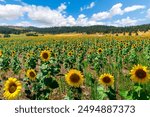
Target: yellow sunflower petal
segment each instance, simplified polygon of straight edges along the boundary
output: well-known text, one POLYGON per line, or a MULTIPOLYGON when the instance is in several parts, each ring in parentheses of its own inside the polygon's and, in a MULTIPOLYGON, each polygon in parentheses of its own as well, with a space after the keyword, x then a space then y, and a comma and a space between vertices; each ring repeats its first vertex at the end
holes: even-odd
POLYGON ((65 79, 67 83, 67 84, 73 87, 80 87, 80 85, 82 85, 84 80, 83 76, 80 71, 73 69, 72 69, 65 75, 65 79))
POLYGON ((99 77, 99 83, 105 86, 112 86, 114 83, 114 76, 113 76, 110 74, 105 73, 103 74, 99 77))
POLYGON ((10 100, 11 99, 16 99, 16 96, 17 98, 20 92, 21 92, 22 86, 20 81, 19 81, 15 78, 11 78, 13 77, 9 78, 8 79, 5 83, 4 86, 4 90, 3 97, 10 100))
POLYGON ((131 77, 130 77, 133 82, 138 83, 144 83, 148 82, 150 78, 149 71, 148 71, 146 66, 144 66, 137 64, 139 65, 135 65, 131 70, 130 73, 131 77))
POLYGON ((35 80, 36 76, 36 73, 34 69, 31 69, 27 70, 27 74, 26 72, 27 77, 31 79, 31 80, 35 80))
POLYGON ((50 58, 50 52, 51 51, 45 50, 40 53, 40 58, 41 56, 42 61, 48 61, 50 58))

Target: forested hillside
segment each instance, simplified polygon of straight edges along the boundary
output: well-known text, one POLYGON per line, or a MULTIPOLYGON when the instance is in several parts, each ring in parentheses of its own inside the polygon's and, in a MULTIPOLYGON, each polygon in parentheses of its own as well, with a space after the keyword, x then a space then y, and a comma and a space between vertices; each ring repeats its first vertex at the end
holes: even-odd
POLYGON ((35 32, 44 34, 47 33, 53 34, 70 33, 85 33, 89 34, 98 33, 103 33, 105 34, 110 33, 114 34, 115 33, 132 32, 142 31, 146 32, 146 31, 150 30, 150 24, 146 24, 144 25, 133 26, 123 27, 107 26, 100 25, 94 26, 83 26, 85 27, 80 26, 66 27, 53 27, 45 28, 29 27, 24 27, 8 26, 0 26, 0 33, 5 34, 18 34, 30 32, 35 32))

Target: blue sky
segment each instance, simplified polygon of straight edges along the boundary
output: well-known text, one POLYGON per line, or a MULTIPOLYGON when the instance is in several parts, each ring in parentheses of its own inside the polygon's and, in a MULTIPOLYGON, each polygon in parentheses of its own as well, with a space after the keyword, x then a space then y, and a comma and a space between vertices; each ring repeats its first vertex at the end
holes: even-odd
POLYGON ((80 26, 99 25, 103 25, 124 26, 137 25, 150 23, 150 1, 148 0, 0 0, 0 25, 7 25, 28 26, 46 27, 63 26, 80 26))

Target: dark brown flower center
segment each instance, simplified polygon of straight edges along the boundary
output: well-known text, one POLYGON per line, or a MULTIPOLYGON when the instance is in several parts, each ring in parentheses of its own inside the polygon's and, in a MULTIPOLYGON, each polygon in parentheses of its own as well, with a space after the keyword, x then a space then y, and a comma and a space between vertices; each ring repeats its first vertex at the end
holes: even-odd
POLYGON ((12 83, 11 85, 10 83, 9 90, 10 93, 14 93, 16 90, 17 89, 17 85, 14 83, 12 83))
POLYGON ((73 53, 69 52, 69 56, 73 55, 71 54, 73 53))
POLYGON ((107 76, 103 78, 103 82, 108 83, 112 82, 111 81, 110 77, 107 76))
POLYGON ((48 58, 48 53, 43 53, 43 58, 46 59, 48 58))
POLYGON ((79 75, 75 74, 72 74, 70 77, 71 82, 75 83, 79 82, 80 78, 79 75))
POLYGON ((137 71, 136 69, 135 75, 140 79, 144 79, 146 76, 146 72, 142 69, 138 69, 137 71))
POLYGON ((30 74, 31 77, 35 77, 35 73, 31 71, 30 74))
POLYGON ((103 52, 101 51, 103 50, 99 49, 99 53, 103 52))

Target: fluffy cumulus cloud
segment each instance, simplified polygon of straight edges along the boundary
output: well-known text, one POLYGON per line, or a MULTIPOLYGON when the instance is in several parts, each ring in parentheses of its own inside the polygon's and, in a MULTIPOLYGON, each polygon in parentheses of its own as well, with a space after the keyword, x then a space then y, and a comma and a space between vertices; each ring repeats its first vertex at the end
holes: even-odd
MULTIPOLYGON (((124 8, 126 9, 122 9, 123 4, 119 3, 113 6, 112 7, 110 10, 97 13, 93 14, 91 17, 87 17, 85 14, 81 14, 76 18, 75 18, 71 15, 67 16, 65 12, 67 8, 66 4, 64 3, 63 3, 56 9, 52 9, 49 7, 47 7, 32 5, 23 4, 19 5, 8 4, 4 5, 0 5, 0 21, 6 22, 4 21, 7 20, 18 20, 21 22, 16 24, 18 26, 28 26, 33 25, 31 26, 45 27, 64 26, 78 26, 97 25, 105 25, 108 23, 104 22, 103 21, 103 20, 111 18, 114 16, 118 15, 122 15, 125 13, 145 8, 145 6, 140 5, 136 5, 129 7, 124 8), (26 19, 27 19, 27 21, 23 21, 26 19), (28 22, 31 21, 32 23, 28 22)), ((137 22, 137 20, 134 20, 129 17, 127 17, 127 18, 115 21, 114 24, 115 25, 122 25, 120 26, 129 25, 135 25, 137 22)), ((93 8, 95 4, 93 1, 91 4, 86 7, 88 9, 93 8)), ((149 16, 150 18, 150 9, 147 16, 149 16)))
POLYGON ((66 8, 67 7, 63 4, 60 5, 57 10, 53 10, 48 7, 39 6, 31 5, 23 5, 25 6, 19 5, 14 5, 9 4, 5 5, 0 5, 0 20, 15 20, 19 18, 25 16, 23 15, 27 14, 28 18, 36 22, 37 22, 42 25, 55 26, 64 26, 71 23, 72 25, 71 21, 67 21, 69 20, 72 20, 73 22, 73 17, 71 16, 67 17, 62 13, 66 8))
POLYGON ((80 8, 80 12, 81 11, 88 9, 92 9, 95 5, 95 2, 92 2, 88 5, 80 8))
POLYGON ((132 26, 137 24, 138 20, 132 19, 129 17, 125 18, 124 18, 120 20, 115 21, 114 24, 114 25, 119 26, 132 26))
POLYGON ((58 25, 56 26, 61 26, 66 24, 65 18, 59 11, 55 10, 51 10, 51 9, 47 7, 35 6, 27 6, 23 8, 26 10, 27 10, 28 16, 30 19, 41 24, 46 25, 54 26, 58 25))
POLYGON ((112 7, 109 11, 106 11, 93 14, 92 19, 97 21, 102 20, 108 19, 111 18, 116 15, 123 15, 124 13, 131 12, 136 10, 143 9, 146 7, 142 5, 135 5, 128 7, 124 8, 126 9, 121 9, 123 5, 121 4, 123 3, 119 3, 113 6, 112 7))
POLYGON ((23 7, 19 5, 12 5, 6 4, 8 5, 0 5, 0 19, 7 20, 17 19, 22 16, 24 15, 23 7))
MULTIPOLYGON (((36 26, 44 26, 42 27, 49 26, 51 27, 56 26, 77 26, 81 25, 82 26, 88 25, 103 24, 98 22, 89 20, 84 14, 80 14, 76 20, 72 15, 67 16, 63 14, 65 13, 64 12, 67 7, 65 4, 61 4, 56 10, 54 10, 48 7, 39 6, 31 5, 14 5, 9 4, 5 5, 0 5, 0 20, 14 20, 18 19, 26 14, 27 14, 28 18, 33 21, 35 22, 36 26)), ((35 25, 26 21, 24 21, 17 24, 16 25, 20 26, 24 26, 35 25)))

